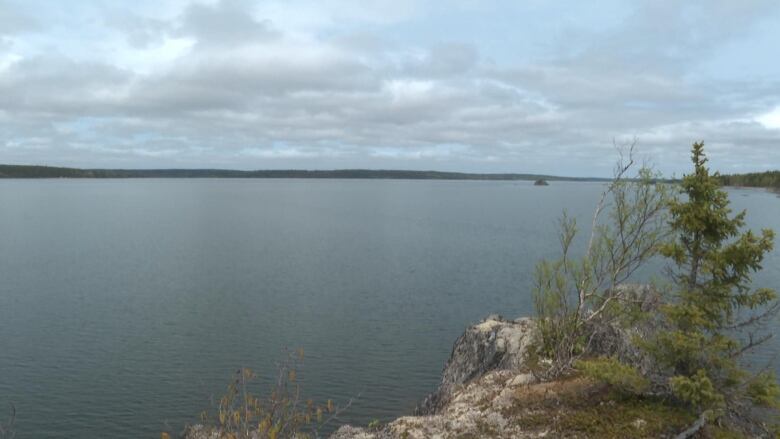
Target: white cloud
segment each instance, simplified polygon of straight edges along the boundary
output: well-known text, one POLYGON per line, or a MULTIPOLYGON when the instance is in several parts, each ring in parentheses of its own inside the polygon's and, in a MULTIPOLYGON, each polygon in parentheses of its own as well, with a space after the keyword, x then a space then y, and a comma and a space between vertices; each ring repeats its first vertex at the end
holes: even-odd
POLYGON ((780 106, 776 106, 773 110, 758 116, 755 120, 765 127, 769 129, 780 130, 780 106))
POLYGON ((113 64, 127 70, 131 70, 137 73, 145 75, 151 74, 156 72, 167 71, 175 67, 175 62, 180 59, 191 51, 195 44, 195 40, 188 38, 168 38, 166 37, 157 44, 143 47, 129 46, 124 47, 120 46, 113 52, 111 58, 113 64))
POLYGON ((23 59, 23 56, 16 53, 10 53, 4 54, 0 53, 0 72, 7 69, 12 65, 17 62, 23 59))
POLYGON ((727 80, 706 69, 708 57, 716 56, 723 45, 750 49, 748 27, 780 19, 776 2, 760 0, 741 2, 695 0, 683 6, 676 2, 637 1, 630 10, 594 21, 563 10, 566 4, 533 3, 532 17, 551 17, 546 26, 526 22, 514 2, 454 2, 446 6, 422 0, 355 2, 212 0, 207 2, 139 0, 130 8, 94 0, 43 8, 33 0, 4 4, 0 24, 13 22, 0 36, 0 152, 1 160, 86 166, 212 166, 251 168, 296 167, 396 167, 605 175, 611 170, 612 139, 636 137, 669 174, 685 166, 689 142, 702 139, 713 144, 713 163, 725 169, 780 162, 780 108, 765 112, 780 100, 780 83, 771 75, 749 70, 727 80), (502 20, 518 21, 498 38, 485 38, 502 20), (529 41, 554 41, 518 57, 529 41))

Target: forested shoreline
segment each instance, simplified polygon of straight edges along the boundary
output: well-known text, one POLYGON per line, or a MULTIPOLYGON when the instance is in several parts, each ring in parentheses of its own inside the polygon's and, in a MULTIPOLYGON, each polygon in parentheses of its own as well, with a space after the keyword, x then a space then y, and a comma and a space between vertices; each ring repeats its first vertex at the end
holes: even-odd
POLYGON ((767 188, 775 190, 780 190, 780 170, 776 171, 771 171, 756 173, 754 173, 723 175, 719 176, 721 184, 726 186, 749 187, 758 187, 767 188))
POLYGON ((203 169, 86 169, 59 167, 19 165, 0 165, 0 178, 316 178, 325 179, 329 178, 350 179, 415 179, 438 180, 505 180, 528 181, 546 180, 551 181, 609 181, 604 178, 578 177, 567 177, 536 174, 506 173, 470 173, 431 171, 396 170, 345 169, 337 170, 253 170, 203 169))
MULTIPOLYGON (((427 180, 498 180, 521 181, 606 181, 610 179, 595 177, 570 177, 539 174, 511 173, 473 173, 430 171, 398 170, 347 169, 335 170, 241 170, 219 169, 88 169, 30 165, 0 165, 0 178, 270 178, 354 179, 404 179, 427 180)), ((718 176, 720 183, 725 186, 766 188, 780 191, 780 170, 740 174, 727 174, 718 176)))

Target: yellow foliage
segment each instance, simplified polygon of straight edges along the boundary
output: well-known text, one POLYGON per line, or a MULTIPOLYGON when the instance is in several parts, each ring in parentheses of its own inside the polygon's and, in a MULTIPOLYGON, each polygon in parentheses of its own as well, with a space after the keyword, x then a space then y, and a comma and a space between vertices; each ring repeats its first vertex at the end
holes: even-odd
MULTIPOLYGON (((289 354, 288 361, 279 365, 275 383, 268 393, 256 397, 252 392, 252 382, 257 377, 251 370, 243 368, 236 371, 234 377, 225 394, 219 400, 215 417, 210 417, 206 412, 202 413, 202 422, 207 425, 211 423, 214 431, 218 432, 220 439, 248 439, 254 437, 271 438, 296 437, 305 438, 310 437, 301 430, 317 431, 323 423, 324 413, 335 413, 337 408, 332 400, 321 406, 315 405, 312 400, 299 399, 301 394, 297 375, 297 359, 302 357, 304 351, 289 354)), ((162 439, 171 439, 165 435, 162 439)))

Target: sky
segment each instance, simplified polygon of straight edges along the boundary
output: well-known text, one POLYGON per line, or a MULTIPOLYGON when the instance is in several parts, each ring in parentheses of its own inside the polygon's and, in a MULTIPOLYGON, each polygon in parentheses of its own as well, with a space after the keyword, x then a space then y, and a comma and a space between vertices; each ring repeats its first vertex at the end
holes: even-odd
POLYGON ((578 176, 608 176, 616 159, 615 145, 636 141, 639 157, 670 177, 688 172, 690 143, 703 139, 713 168, 726 173, 780 169, 780 2, 773 0, 601 0, 597 1, 493 0, 257 0, 130 0, 0 0, 0 163, 111 168, 339 169, 352 168, 535 173, 578 176))

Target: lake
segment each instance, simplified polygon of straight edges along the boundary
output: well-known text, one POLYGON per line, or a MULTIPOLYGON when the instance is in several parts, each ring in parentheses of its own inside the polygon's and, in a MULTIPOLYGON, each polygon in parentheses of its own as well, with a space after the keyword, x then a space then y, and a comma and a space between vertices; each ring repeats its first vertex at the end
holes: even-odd
MULTIPOLYGON (((385 421, 410 412, 424 395, 435 389, 452 344, 466 326, 493 312, 513 317, 532 313, 530 290, 534 265, 539 258, 557 256, 556 224, 563 208, 586 224, 603 187, 600 183, 553 183, 545 188, 528 182, 359 180, 134 179, 130 180, 0 180, 0 414, 11 401, 16 405, 18 438, 102 437, 121 438, 157 438, 163 429, 178 431, 210 406, 210 397, 221 394, 236 369, 245 366, 269 377, 287 349, 303 348, 307 356, 302 373, 305 393, 319 402, 331 397, 339 404, 356 397, 342 421, 365 425, 374 418, 385 421)), ((780 228, 780 198, 763 190, 729 190, 735 209, 747 208, 749 226, 780 228)), ((780 288, 780 252, 775 250, 756 279, 762 285, 780 288)), ((769 358, 780 351, 775 340, 759 359, 769 358)))

